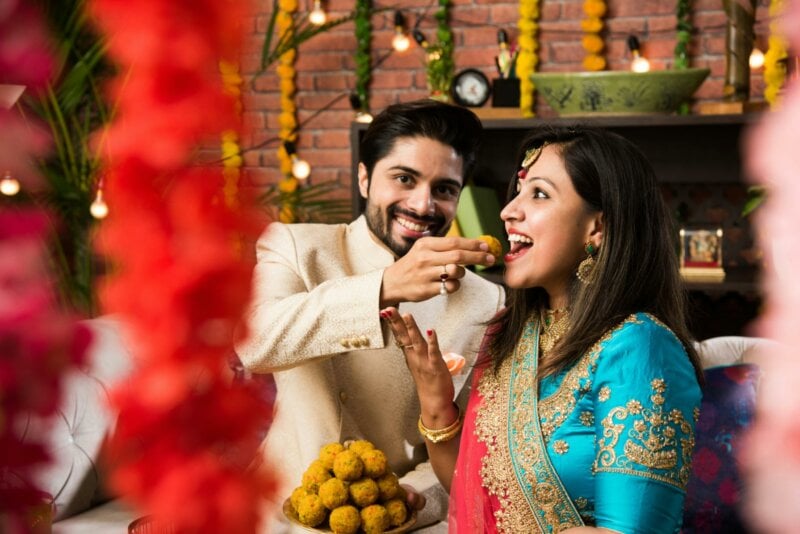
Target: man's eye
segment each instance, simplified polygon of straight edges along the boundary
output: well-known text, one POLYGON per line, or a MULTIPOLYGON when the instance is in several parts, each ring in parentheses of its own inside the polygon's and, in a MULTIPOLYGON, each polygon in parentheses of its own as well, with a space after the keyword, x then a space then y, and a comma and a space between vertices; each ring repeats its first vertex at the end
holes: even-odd
POLYGON ((448 186, 440 186, 436 187, 434 191, 437 195, 445 197, 455 197, 459 195, 459 191, 456 187, 448 186))
POLYGON ((396 177, 397 181, 403 184, 406 184, 411 183, 412 180, 410 176, 406 175, 400 175, 396 177))

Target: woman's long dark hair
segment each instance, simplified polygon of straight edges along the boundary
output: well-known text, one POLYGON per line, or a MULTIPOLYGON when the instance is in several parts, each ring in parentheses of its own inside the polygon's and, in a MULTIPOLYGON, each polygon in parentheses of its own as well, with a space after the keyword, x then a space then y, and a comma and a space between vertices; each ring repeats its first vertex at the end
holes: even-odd
MULTIPOLYGON (((618 134, 596 128, 580 126, 562 126, 537 129, 524 140, 517 158, 516 170, 520 167, 526 151, 546 144, 558 147, 575 189, 591 210, 603 211, 603 235, 592 276, 593 283, 585 286, 575 278, 570 289, 571 325, 568 333, 539 369, 541 376, 555 373, 575 362, 606 333, 633 313, 649 312, 673 331, 685 348, 701 382, 702 370, 686 324, 686 294, 679 272, 673 224, 661 195, 653 168, 639 149, 632 143, 618 134)), ((490 332, 503 332, 489 339, 489 350, 495 370, 511 355, 527 321, 534 314, 541 314, 549 306, 547 293, 541 288, 509 289, 506 310, 490 322, 490 332)), ((509 186, 508 201, 517 194, 515 173, 509 186)))

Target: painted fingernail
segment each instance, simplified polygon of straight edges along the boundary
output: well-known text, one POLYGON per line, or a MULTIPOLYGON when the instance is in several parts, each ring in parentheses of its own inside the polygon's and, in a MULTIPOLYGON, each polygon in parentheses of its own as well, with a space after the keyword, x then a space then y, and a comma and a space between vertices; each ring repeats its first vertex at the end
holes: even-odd
POLYGON ((386 319, 387 317, 386 312, 381 310, 379 314, 382 319, 386 319))
POLYGON ((432 329, 428 329, 427 332, 427 336, 430 337, 431 337, 433 332, 432 329))
POLYGON ((387 310, 385 311, 387 318, 388 318, 392 317, 393 313, 393 311, 391 310, 387 310))

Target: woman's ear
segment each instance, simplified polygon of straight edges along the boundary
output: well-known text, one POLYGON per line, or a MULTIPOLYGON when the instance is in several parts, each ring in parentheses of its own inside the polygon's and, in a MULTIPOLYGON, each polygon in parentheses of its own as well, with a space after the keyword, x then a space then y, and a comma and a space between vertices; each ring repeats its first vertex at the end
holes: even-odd
POLYGON ((358 167, 358 179, 359 191, 361 195, 364 199, 368 199, 369 179, 367 169, 364 163, 359 162, 358 167))
POLYGON ((590 225, 588 241, 594 244, 595 250, 599 250, 602 244, 604 233, 604 216, 603 212, 597 212, 590 221, 590 225))

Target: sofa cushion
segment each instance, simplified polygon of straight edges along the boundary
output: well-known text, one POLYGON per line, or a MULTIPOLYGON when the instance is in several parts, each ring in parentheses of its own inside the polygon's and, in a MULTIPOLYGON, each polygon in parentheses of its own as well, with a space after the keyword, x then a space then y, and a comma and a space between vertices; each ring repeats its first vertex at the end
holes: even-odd
POLYGON ((692 465, 692 474, 689 481, 684 509, 683 533, 735 533, 747 531, 742 520, 740 507, 743 486, 736 457, 737 444, 743 433, 751 424, 755 408, 756 390, 759 374, 758 367, 753 364, 734 365, 708 368, 704 372, 706 383, 704 387, 699 419, 696 428, 696 444, 692 465))
POLYGON ((75 370, 65 377, 61 402, 56 416, 46 420, 30 419, 27 431, 28 436, 43 436, 53 460, 35 475, 35 484, 54 497, 56 509, 55 521, 81 512, 104 500, 98 462, 100 451, 107 435, 113 428, 116 418, 109 408, 108 389, 114 382, 127 375, 131 368, 131 356, 122 338, 119 324, 110 317, 85 321, 92 331, 93 339, 87 356, 88 366, 84 371, 75 370))

